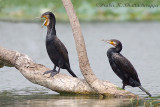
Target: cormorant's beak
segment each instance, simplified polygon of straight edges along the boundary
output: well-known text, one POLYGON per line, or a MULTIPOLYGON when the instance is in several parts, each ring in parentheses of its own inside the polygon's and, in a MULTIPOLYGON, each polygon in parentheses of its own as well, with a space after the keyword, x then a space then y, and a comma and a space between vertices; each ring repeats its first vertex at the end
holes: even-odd
POLYGON ((41 17, 36 17, 33 19, 31 20, 41 19, 41 17))
POLYGON ((108 40, 107 40, 102 39, 102 41, 109 43, 111 42, 108 40))
POLYGON ((47 15, 42 15, 41 18, 45 18, 45 20, 42 26, 43 27, 44 26, 48 26, 49 24, 49 19, 47 15))
POLYGON ((116 46, 116 43, 114 41, 110 40, 105 40, 103 39, 102 41, 106 42, 114 46, 116 46))

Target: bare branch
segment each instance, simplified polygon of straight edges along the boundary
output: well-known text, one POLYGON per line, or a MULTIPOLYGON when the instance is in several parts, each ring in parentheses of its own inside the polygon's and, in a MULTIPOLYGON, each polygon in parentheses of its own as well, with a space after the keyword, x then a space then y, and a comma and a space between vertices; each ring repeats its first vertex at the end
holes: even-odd
POLYGON ((62 0, 64 6, 67 12, 70 22, 70 23, 72 27, 73 35, 75 40, 76 46, 77 51, 79 60, 80 69, 84 77, 89 85, 98 93, 103 95, 106 94, 105 97, 106 95, 109 96, 107 95, 113 96, 117 96, 116 90, 114 88, 115 92, 114 92, 112 87, 111 89, 109 85, 104 85, 103 81, 101 81, 96 77, 91 68, 90 65, 87 54, 84 40, 82 32, 80 26, 79 21, 77 17, 72 4, 70 0, 62 0))
POLYGON ((59 93, 68 93, 85 94, 96 94, 93 89, 91 89, 88 85, 85 80, 80 79, 69 76, 62 74, 57 74, 56 76, 52 77, 49 76, 51 75, 43 75, 43 72, 49 70, 49 69, 44 66, 43 65, 34 63, 27 55, 22 54, 18 52, 8 50, 2 47, 0 47, 0 60, 3 60, 3 64, 4 63, 8 62, 22 73, 25 78, 34 83, 37 84, 41 85, 59 93))
POLYGON ((31 60, 28 56, 15 51, 11 51, 6 49, 2 47, 0 47, 0 67, 7 66, 13 66, 20 71, 25 78, 34 83, 37 84, 41 85, 59 93, 63 93, 82 94, 90 94, 88 95, 95 94, 99 94, 108 97, 136 97, 136 95, 124 90, 120 90, 117 86, 107 81, 102 81, 98 79, 92 71, 92 70, 90 66, 86 51, 84 39, 82 33, 78 19, 76 15, 72 4, 70 0, 62 0, 63 3, 69 17, 72 28, 73 33, 76 44, 76 47, 78 55, 79 61, 80 69, 82 73, 85 78, 85 80, 77 78, 76 78, 62 74, 58 74, 53 77, 50 77, 50 75, 43 75, 43 73, 49 69, 44 66, 40 64, 37 64, 31 60))
MULTIPOLYGON (((50 75, 43 75, 43 73, 49 69, 44 66, 43 65, 34 63, 28 56, 15 51, 11 51, 4 48, 0 46, 0 57, 1 63, 8 63, 8 64, 13 66, 21 72, 24 77, 33 83, 38 84, 45 87, 50 89, 59 93, 63 93, 82 94, 88 94, 90 95, 95 94, 99 94, 91 88, 86 81, 82 79, 76 78, 62 74, 58 74, 53 77, 50 77, 50 75)), ((108 88, 112 89, 111 93, 117 93, 116 97, 135 97, 135 95, 126 91, 120 90, 118 90, 116 86, 109 82, 105 81, 103 81, 104 86, 108 87, 108 88)))

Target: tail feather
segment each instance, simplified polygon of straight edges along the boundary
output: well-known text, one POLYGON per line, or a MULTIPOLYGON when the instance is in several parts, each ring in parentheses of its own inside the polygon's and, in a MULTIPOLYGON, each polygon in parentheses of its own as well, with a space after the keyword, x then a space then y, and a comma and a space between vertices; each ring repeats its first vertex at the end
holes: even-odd
POLYGON ((141 86, 138 87, 148 95, 151 96, 153 96, 141 86))
POLYGON ((77 77, 78 78, 71 69, 72 68, 68 68, 67 70, 73 77, 77 77))

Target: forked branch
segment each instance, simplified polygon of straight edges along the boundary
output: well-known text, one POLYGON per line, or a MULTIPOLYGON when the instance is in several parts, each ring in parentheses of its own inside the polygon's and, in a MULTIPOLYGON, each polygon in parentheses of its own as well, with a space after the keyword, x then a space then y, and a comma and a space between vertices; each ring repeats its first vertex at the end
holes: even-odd
POLYGON ((19 70, 25 78, 32 82, 43 86, 59 93, 63 93, 82 94, 86 94, 90 95, 95 94, 99 94, 108 97, 136 97, 136 95, 124 90, 120 90, 117 86, 107 81, 102 81, 97 78, 93 72, 90 66, 86 51, 84 39, 82 33, 78 19, 75 12, 72 4, 70 0, 62 0, 63 3, 69 17, 70 22, 72 27, 73 35, 75 40, 77 52, 79 60, 80 69, 85 79, 82 79, 76 78, 62 74, 61 73, 54 76, 55 77, 50 77, 50 75, 43 75, 43 73, 49 69, 44 66, 40 64, 37 64, 31 60, 28 56, 15 51, 8 50, 2 47, 0 47, 0 67, 7 66, 12 66, 19 70))

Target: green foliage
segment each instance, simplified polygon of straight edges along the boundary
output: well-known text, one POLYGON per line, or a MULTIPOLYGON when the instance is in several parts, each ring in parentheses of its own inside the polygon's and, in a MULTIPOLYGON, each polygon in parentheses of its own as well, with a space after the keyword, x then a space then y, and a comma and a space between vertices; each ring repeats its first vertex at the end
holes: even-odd
POLYGON ((160 105, 160 97, 147 97, 145 98, 141 99, 143 98, 139 99, 130 99, 130 101, 131 107, 137 107, 141 106, 146 107, 159 107, 160 105))
POLYGON ((119 90, 125 90, 119 87, 116 88, 119 90))
POLYGON ((145 99, 144 102, 144 106, 147 107, 159 107, 160 105, 160 98, 159 100, 160 97, 150 97, 149 99, 145 99))
MULTIPOLYGON (((129 20, 136 21, 145 21, 160 20, 160 0, 96 0, 98 1, 92 0, 72 0, 73 5, 80 20, 85 21, 96 21, 94 20, 103 21, 131 21, 129 20)), ((61 0, 0 0, 0 19, 7 20, 30 20, 30 21, 36 17, 40 16, 43 13, 47 11, 51 11, 55 13, 58 20, 62 21, 66 21, 69 19, 68 18, 62 3, 61 0)))

